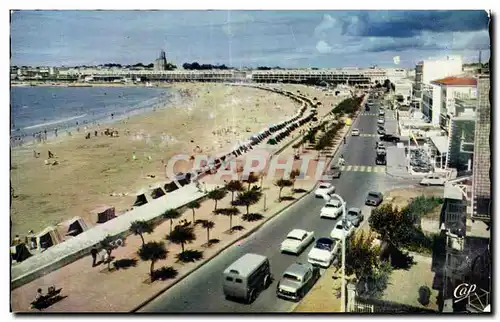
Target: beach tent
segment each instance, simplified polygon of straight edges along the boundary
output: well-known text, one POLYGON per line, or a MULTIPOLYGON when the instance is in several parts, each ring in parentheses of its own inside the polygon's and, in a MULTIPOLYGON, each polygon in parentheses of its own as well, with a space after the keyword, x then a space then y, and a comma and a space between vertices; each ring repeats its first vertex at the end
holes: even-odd
POLYGON ((42 250, 46 249, 63 241, 63 239, 58 232, 56 227, 50 226, 35 235, 35 239, 36 247, 38 250, 42 250))
POLYGON ((80 234, 88 229, 87 225, 81 217, 76 216, 71 219, 64 222, 58 225, 59 230, 58 230, 61 236, 76 236, 80 234))
POLYGON ((11 256, 12 260, 16 261, 17 262, 21 262, 28 258, 32 256, 33 255, 29 252, 28 248, 25 243, 20 243, 22 244, 15 245, 10 247, 11 256))
MULTIPOLYGON (((116 217, 115 212, 115 208, 111 206, 105 205, 103 205, 98 207, 91 211, 92 217, 93 222, 98 223, 103 223, 108 221, 116 217)), ((84 231, 87 229, 85 224, 85 229, 83 229, 84 231)), ((82 225, 81 222, 80 225, 82 225)), ((74 217, 77 218, 79 217, 74 217)))

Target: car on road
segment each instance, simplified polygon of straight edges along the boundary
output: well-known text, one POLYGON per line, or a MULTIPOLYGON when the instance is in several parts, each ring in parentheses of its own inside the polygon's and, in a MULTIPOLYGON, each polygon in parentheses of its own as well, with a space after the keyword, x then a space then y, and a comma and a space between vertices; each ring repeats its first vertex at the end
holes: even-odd
POLYGON ((375 160, 376 165, 386 165, 387 163, 386 157, 386 153, 378 154, 377 152, 375 160))
POLYGON ((385 110, 384 109, 380 109, 379 112, 379 116, 384 116, 385 114, 385 110))
POLYGON ((359 227, 359 226, 364 219, 364 215, 362 213, 361 209, 357 208, 349 208, 346 215, 346 219, 354 225, 355 227, 359 227))
POLYGON ((365 204, 370 206, 377 206, 383 201, 383 197, 382 193, 374 191, 370 191, 367 196, 366 199, 365 204))
POLYGON ((395 143, 400 142, 400 138, 396 136, 389 134, 384 134, 380 136, 380 140, 382 141, 389 142, 393 142, 395 143))
POLYGON ((359 129, 354 128, 354 129, 351 130, 351 136, 359 136, 360 134, 359 129))
POLYGON ((420 181, 420 185, 427 186, 444 186, 447 180, 443 177, 436 175, 430 175, 425 177, 420 181))
POLYGON ((378 119, 377 122, 377 124, 382 125, 386 124, 385 123, 385 120, 383 119, 378 119))
POLYGON ((321 210, 320 214, 320 218, 326 218, 335 219, 339 217, 342 213, 342 205, 340 201, 336 199, 332 199, 328 201, 327 201, 325 205, 321 210))
POLYGON ((242 299, 249 304, 253 302, 257 297, 259 293, 265 289, 271 284, 272 280, 270 265, 268 258, 262 255, 247 253, 241 257, 224 270, 223 292, 227 299, 233 298, 238 299, 242 299))
POLYGON ((340 241, 322 237, 317 240, 315 245, 310 251, 308 255, 308 262, 313 265, 317 265, 324 268, 328 268, 332 264, 339 249, 339 242, 340 241))
POLYGON ((385 148, 385 144, 383 142, 377 141, 376 143, 376 147, 374 148, 378 149, 380 147, 385 148))
POLYGON ((306 231, 302 229, 294 229, 288 234, 286 238, 281 244, 280 248, 281 252, 286 253, 290 253, 298 255, 300 253, 314 240, 314 232, 310 231, 306 231))
POLYGON ((354 233, 355 229, 355 228, 351 222, 347 221, 346 221, 344 226, 342 223, 342 221, 339 221, 335 226, 331 232, 330 235, 331 238, 339 240, 342 240, 345 232, 345 237, 348 238, 354 233))
POLYGON ((315 197, 318 198, 322 198, 327 199, 329 195, 335 192, 335 185, 334 187, 331 183, 323 182, 321 183, 320 183, 318 187, 315 191, 315 197))
POLYGON ((379 154, 385 155, 386 153, 386 149, 384 145, 381 145, 376 148, 376 153, 379 154))
POLYGON ((314 266, 309 263, 293 263, 285 270, 277 286, 276 294, 280 298, 296 301, 300 301, 305 295, 309 289, 311 289, 320 276, 319 268, 314 266))
POLYGON ((366 104, 365 107, 365 111, 370 111, 370 106, 366 104))
POLYGON ((386 130, 382 127, 380 127, 377 129, 377 133, 380 135, 384 135, 386 134, 386 130))
POLYGON ((328 174, 333 178, 340 178, 341 174, 341 168, 339 166, 335 165, 332 165, 328 174))

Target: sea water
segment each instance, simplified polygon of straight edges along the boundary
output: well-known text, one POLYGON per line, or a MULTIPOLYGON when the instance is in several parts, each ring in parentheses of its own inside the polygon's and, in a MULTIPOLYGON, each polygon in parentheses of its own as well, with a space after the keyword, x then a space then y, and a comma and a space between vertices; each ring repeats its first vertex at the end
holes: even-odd
POLYGON ((11 114, 10 124, 11 137, 24 137, 26 141, 31 139, 34 133, 47 131, 48 135, 54 134, 56 128, 59 135, 64 135, 66 130, 70 130, 92 124, 103 124, 122 119, 126 117, 148 111, 155 107, 159 108, 167 105, 172 97, 171 91, 167 88, 135 87, 59 87, 37 86, 33 87, 11 87, 11 114))

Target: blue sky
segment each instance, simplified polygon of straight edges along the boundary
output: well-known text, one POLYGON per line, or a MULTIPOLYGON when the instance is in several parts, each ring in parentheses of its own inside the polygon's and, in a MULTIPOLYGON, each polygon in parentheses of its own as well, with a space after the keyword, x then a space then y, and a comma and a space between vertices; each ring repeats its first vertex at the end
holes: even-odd
POLYGON ((364 66, 376 65, 387 67, 395 66, 392 58, 399 55, 402 67, 413 67, 418 60, 458 53, 467 61, 477 60, 479 50, 483 51, 483 60, 489 59, 488 15, 484 10, 472 11, 18 11, 11 14, 11 65, 89 65, 113 62, 122 64, 149 63, 155 59, 162 48, 166 51, 168 60, 178 65, 187 62, 197 61, 201 63, 222 64, 237 66, 327 67, 364 66))

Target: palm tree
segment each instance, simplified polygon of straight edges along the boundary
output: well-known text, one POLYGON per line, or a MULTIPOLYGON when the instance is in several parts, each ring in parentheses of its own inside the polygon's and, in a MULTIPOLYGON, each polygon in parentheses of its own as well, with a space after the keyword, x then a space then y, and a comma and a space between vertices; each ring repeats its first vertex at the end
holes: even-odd
POLYGON ((290 178, 292 182, 292 189, 293 191, 294 187, 296 179, 300 174, 300 169, 295 169, 293 170, 292 170, 290 174, 290 178))
POLYGON ((242 182, 238 180, 231 180, 226 184, 225 189, 230 192, 231 192, 231 201, 233 204, 234 200, 234 193, 243 191, 244 189, 242 182))
POLYGON ((144 239, 143 234, 151 234, 153 231, 153 224, 150 222, 142 220, 138 221, 133 221, 129 229, 131 233, 135 235, 139 235, 141 239, 142 245, 146 244, 144 239))
POLYGON ((202 227, 206 229, 207 229, 207 245, 211 244, 210 243, 210 236, 209 234, 210 230, 214 228, 215 224, 213 221, 205 220, 202 223, 202 227))
POLYGON ((258 203, 262 195, 262 192, 258 190, 249 190, 251 191, 247 191, 238 194, 237 199, 239 203, 246 206, 246 213, 248 216, 249 212, 249 207, 254 204, 258 203))
POLYGON ((281 178, 275 182, 275 186, 279 187, 279 199, 277 200, 281 201, 281 195, 283 188, 292 186, 293 184, 294 183, 290 180, 285 179, 281 178))
POLYGON ((187 243, 192 243, 195 239, 196 241, 196 236, 192 227, 188 227, 178 226, 168 235, 167 235, 165 239, 175 244, 180 245, 181 245, 182 252, 184 252, 184 245, 187 243))
POLYGON ((230 221, 229 222, 230 226, 229 231, 232 231, 232 217, 235 216, 236 216, 241 213, 240 212, 238 208, 235 207, 229 208, 220 209, 219 214, 226 215, 224 216, 229 216, 230 221))
POLYGON ((195 200, 187 204, 187 207, 192 210, 192 217, 193 225, 195 222, 195 209, 199 209, 201 206, 200 202, 197 200, 195 200))
POLYGON ((250 172, 246 180, 242 180, 246 183, 248 183, 248 190, 250 190, 251 184, 255 183, 259 181, 259 177, 253 172, 250 172))
POLYGON ((227 192, 225 189, 214 189, 216 190, 212 190, 207 194, 208 198, 215 201, 214 212, 217 210, 217 202, 222 199, 226 196, 227 192))
POLYGON ((166 259, 168 252, 165 246, 164 242, 149 242, 143 245, 142 245, 138 252, 140 259, 146 261, 151 261, 150 270, 150 276, 152 282, 154 279, 154 264, 159 260, 166 259))
POLYGON ((170 232, 172 232, 173 220, 181 217, 181 213, 178 210, 174 209, 169 209, 163 213, 162 216, 164 218, 170 220, 170 232))
POLYGON ((108 270, 111 270, 110 263, 111 265, 111 255, 112 251, 114 248, 113 244, 114 240, 110 235, 107 235, 104 239, 100 241, 100 243, 101 247, 105 250, 108 256, 107 267, 108 265, 108 270))

